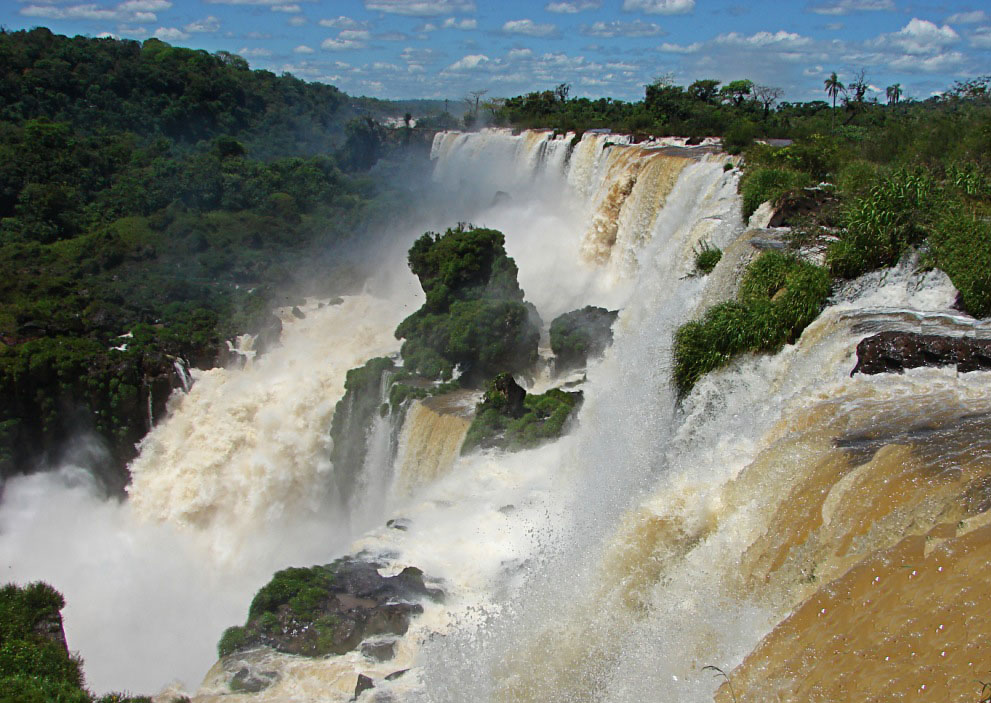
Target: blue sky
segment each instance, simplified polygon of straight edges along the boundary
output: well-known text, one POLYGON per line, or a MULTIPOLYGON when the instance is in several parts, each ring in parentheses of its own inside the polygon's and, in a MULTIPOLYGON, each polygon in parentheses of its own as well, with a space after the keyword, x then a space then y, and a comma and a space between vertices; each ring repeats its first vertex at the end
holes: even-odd
POLYGON ((570 82, 574 96, 642 99, 643 86, 662 75, 684 84, 701 77, 726 81, 742 78, 783 89, 788 100, 824 99, 823 80, 834 69, 845 82, 864 68, 869 83, 883 95, 886 85, 901 83, 905 95, 922 99, 959 81, 991 73, 991 7, 982 1, 836 0, 762 1, 716 0, 300 0, 3 0, 0 22, 10 30, 44 25, 59 33, 142 39, 155 36, 175 45, 239 53, 255 67, 333 84, 351 94, 390 98, 458 98, 474 90, 488 90, 488 97, 510 96, 570 82))

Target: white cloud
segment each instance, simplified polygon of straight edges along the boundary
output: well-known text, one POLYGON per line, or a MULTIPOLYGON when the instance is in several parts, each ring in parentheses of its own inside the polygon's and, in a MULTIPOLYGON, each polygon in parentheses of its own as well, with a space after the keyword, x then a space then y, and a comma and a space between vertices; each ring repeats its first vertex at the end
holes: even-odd
POLYGON ((473 70, 489 62, 489 57, 479 54, 465 56, 461 59, 450 65, 444 70, 449 72, 468 71, 473 70))
POLYGON ((953 51, 925 57, 906 55, 896 58, 888 63, 889 68, 908 73, 937 73, 951 71, 958 69, 965 63, 966 59, 961 52, 953 51))
POLYGON ((319 25, 326 27, 340 29, 364 29, 368 27, 368 22, 360 22, 344 15, 331 19, 323 19, 319 20, 319 25))
POLYGON ((686 54, 690 54, 698 52, 702 47, 702 42, 697 42, 687 45, 682 45, 664 42, 658 48, 659 51, 667 53, 686 54))
POLYGON ((328 50, 348 50, 361 49, 367 46, 364 42, 360 41, 334 38, 327 38, 321 44, 321 48, 328 50))
POLYGON ((273 54, 270 50, 263 48, 252 48, 244 47, 237 51, 236 53, 244 57, 268 57, 273 54))
POLYGON ((972 47, 980 49, 991 49, 991 26, 977 28, 969 38, 969 42, 972 47))
POLYGON ((271 7, 272 11, 282 12, 287 13, 298 13, 302 11, 301 7, 297 4, 285 4, 281 5, 274 5, 271 7))
POLYGON ((184 29, 186 32, 197 33, 211 33, 219 30, 221 24, 219 18, 211 15, 201 20, 195 21, 189 24, 185 25, 184 29))
POLYGON ((164 41, 172 41, 188 39, 191 35, 177 28, 171 27, 158 27, 153 34, 154 37, 164 41))
POLYGON ((750 36, 746 36, 733 32, 716 37, 715 41, 720 44, 755 47, 769 47, 785 49, 806 46, 811 43, 811 39, 797 34, 781 30, 775 33, 764 31, 758 32, 750 36))
POLYGON ((893 48, 909 54, 925 54, 938 52, 944 47, 959 41, 960 37, 952 28, 944 24, 941 28, 929 21, 914 18, 898 32, 881 35, 870 44, 884 48, 893 48))
POLYGON ((452 17, 451 17, 444 20, 441 28, 445 29, 450 28, 462 30, 473 30, 477 28, 477 20, 473 19, 464 19, 459 21, 452 17))
POLYGON ((836 1, 810 7, 810 11, 817 14, 830 15, 844 15, 858 11, 891 11, 895 9, 894 0, 838 0, 836 1))
POLYGON ((511 60, 515 60, 524 58, 532 56, 533 53, 531 49, 527 48, 520 48, 518 49, 512 49, 508 52, 507 57, 511 60))
POLYGON ((295 27, 298 27, 306 25, 308 21, 306 17, 298 15, 298 16, 291 17, 288 21, 288 24, 295 27))
POLYGON ((601 0, 577 0, 573 1, 550 2, 544 8, 547 12, 563 14, 574 14, 589 10, 598 9, 601 5, 601 0))
POLYGON ((306 45, 299 45, 293 49, 294 53, 301 54, 311 54, 316 51, 310 47, 306 45))
POLYGON ((507 34, 517 34, 534 37, 548 37, 557 33, 557 27, 552 24, 539 24, 530 19, 522 19, 520 20, 507 21, 502 27, 502 31, 507 34))
POLYGON ((658 24, 636 20, 632 22, 613 21, 609 22, 598 21, 590 25, 583 25, 580 30, 582 35, 607 38, 618 37, 642 37, 661 36, 666 33, 658 24))
POLYGON ((401 32, 387 32, 383 33, 377 34, 373 38, 383 41, 405 41, 409 39, 408 35, 401 32))
POLYGON ((369 30, 344 30, 338 33, 338 39, 349 41, 362 41, 360 42, 368 41, 371 37, 369 30))
POLYGON ((477 9, 474 0, 365 0, 365 9, 388 13, 413 16, 436 16, 457 13, 468 13, 473 12, 477 9))
POLYGON ((138 12, 143 11, 152 12, 164 10, 171 8, 173 3, 168 0, 128 0, 118 5, 116 9, 127 12, 138 12))
POLYGON ((102 7, 95 4, 86 4, 58 7, 48 4, 34 4, 23 7, 18 12, 22 15, 32 17, 41 17, 49 19, 115 21, 124 22, 152 22, 157 20, 156 13, 142 8, 148 5, 164 9, 171 6, 171 3, 162 4, 153 0, 129 0, 129 2, 122 3, 113 8, 102 7))
MULTIPOLYGON (((276 7, 286 6, 288 4, 283 0, 205 0, 205 2, 213 4, 239 5, 260 6, 266 6, 272 9, 276 7)), ((317 0, 303 0, 310 2, 317 0)))
POLYGON ((95 35, 99 38, 121 39, 120 37, 110 32, 105 31, 95 35))
POLYGON ((695 6, 695 0, 624 0, 622 9, 629 12, 638 11, 650 14, 683 14, 692 12, 695 6))
POLYGON ((977 11, 958 13, 954 14, 946 18, 946 23, 959 24, 975 24, 983 22, 988 19, 988 14, 981 10, 975 10, 977 11))

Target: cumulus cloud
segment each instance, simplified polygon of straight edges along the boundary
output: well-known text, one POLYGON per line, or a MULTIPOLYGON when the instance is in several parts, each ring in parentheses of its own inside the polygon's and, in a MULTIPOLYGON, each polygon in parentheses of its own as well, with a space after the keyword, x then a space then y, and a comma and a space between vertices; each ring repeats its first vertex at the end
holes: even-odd
POLYGON ((334 51, 343 50, 352 50, 365 48, 367 45, 363 41, 337 38, 327 38, 321 44, 321 48, 334 51))
POLYGON ((882 48, 892 48, 910 54, 929 54, 938 52, 944 47, 959 41, 960 37, 949 25, 938 26, 930 21, 914 18, 898 32, 881 35, 870 44, 882 48))
POLYGON ((584 25, 579 29, 582 35, 607 38, 618 37, 626 37, 630 38, 660 36, 667 34, 659 25, 639 20, 629 22, 615 21, 609 22, 599 21, 589 25, 584 25))
POLYGON ((973 34, 969 36, 969 42, 972 47, 982 49, 991 49, 991 26, 984 26, 976 29, 973 34))
POLYGON ((548 37, 557 34, 557 27, 552 24, 539 24, 530 19, 521 19, 519 20, 508 21, 502 26, 502 31, 507 34, 516 34, 534 37, 548 37))
POLYGON ((601 5, 601 0, 576 0, 572 1, 550 2, 544 8, 547 12, 563 14, 574 14, 589 10, 598 9, 601 5))
POLYGON ((196 33, 210 33, 218 31, 221 25, 219 18, 211 15, 201 20, 195 21, 189 24, 185 25, 183 29, 187 32, 196 33))
POLYGON ((246 57, 268 57, 272 55, 272 53, 269 49, 261 48, 252 48, 244 47, 235 52, 239 55, 246 57))
POLYGON ((165 41, 172 41, 188 39, 191 35, 177 28, 171 27, 158 27, 152 35, 156 38, 165 41))
POLYGON ((649 14, 684 14, 692 12, 695 6, 695 0, 624 0, 622 8, 624 11, 631 12, 639 11, 649 14))
POLYGON ((976 24, 986 21, 990 17, 982 10, 975 10, 977 11, 958 13, 954 14, 946 18, 946 23, 955 24, 976 24))
POLYGON ((326 27, 340 29, 364 29, 368 27, 368 22, 361 22, 343 15, 336 18, 319 20, 319 25, 326 27))
POLYGON ((957 70, 966 62, 965 56, 961 52, 951 51, 926 57, 907 55, 900 56, 887 63, 890 68, 908 73, 937 73, 957 70))
POLYGON ((60 7, 50 4, 31 4, 21 8, 19 12, 23 16, 63 20, 88 20, 130 22, 152 22, 157 20, 157 16, 154 11, 145 8, 152 7, 158 10, 170 8, 172 3, 161 0, 129 0, 112 8, 104 7, 94 4, 83 4, 60 7))
POLYGON ((292 17, 288 20, 288 25, 296 27, 304 26, 308 21, 306 17, 299 15, 292 17))
POLYGON ((469 71, 474 70, 490 61, 489 56, 478 54, 474 54, 466 56, 447 67, 444 71, 452 72, 469 71))
POLYGON ((388 13, 413 16, 436 16, 457 13, 468 13, 473 12, 477 9, 474 0, 365 0, 365 9, 388 13))
POLYGON ((288 13, 298 13, 302 11, 300 6, 297 4, 284 4, 280 5, 274 5, 270 7, 274 11, 288 13))
POLYGON ((527 48, 516 48, 509 51, 507 55, 508 59, 512 60, 516 60, 526 58, 532 56, 533 53, 531 49, 527 48))
POLYGON ((894 0, 837 0, 809 7, 809 10, 817 14, 830 15, 844 15, 859 11, 891 11, 895 9, 894 0))
POLYGON ((715 41, 720 44, 754 47, 767 47, 784 49, 802 47, 811 44, 811 39, 798 34, 781 30, 774 33, 763 31, 747 36, 733 32, 717 36, 715 41))
POLYGON ((687 45, 679 45, 679 44, 664 42, 658 48, 658 50, 665 53, 688 54, 697 53, 703 46, 701 42, 697 42, 687 45))
POLYGON ((299 45, 293 49, 294 53, 299 54, 311 54, 316 51, 310 47, 306 45, 299 45))

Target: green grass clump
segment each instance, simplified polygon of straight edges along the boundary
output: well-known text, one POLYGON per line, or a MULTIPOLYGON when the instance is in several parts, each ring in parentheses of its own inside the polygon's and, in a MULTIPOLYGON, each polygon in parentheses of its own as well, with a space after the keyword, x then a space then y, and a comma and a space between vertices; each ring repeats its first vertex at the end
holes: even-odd
POLYGON ((831 245, 827 253, 827 264, 833 276, 844 278, 853 278, 871 270, 895 264, 909 246, 920 242, 925 237, 928 221, 945 206, 936 182, 930 172, 923 169, 900 169, 891 173, 872 186, 866 195, 855 199, 847 209, 845 216, 845 230, 839 241, 831 245))
POLYGON ((334 570, 328 566, 315 566, 307 568, 291 567, 277 572, 270 581, 257 592, 249 608, 249 619, 260 617, 266 613, 275 613, 282 605, 288 605, 300 619, 313 619, 317 616, 321 602, 325 599, 334 579, 334 570))
POLYGON ((984 217, 966 212, 961 207, 950 210, 937 221, 929 236, 930 254, 934 263, 947 274, 959 292, 960 302, 965 311, 976 317, 981 318, 991 315, 991 225, 985 212, 984 217))
POLYGON ((750 265, 744 275, 737 300, 720 304, 707 310, 702 319, 684 324, 675 333, 673 379, 680 395, 687 394, 706 373, 726 364, 735 356, 744 352, 775 352, 786 343, 793 342, 821 311, 830 292, 830 279, 827 270, 786 254, 768 251, 750 265))
POLYGON ((722 257, 722 250, 707 242, 703 241, 694 251, 694 257, 695 271, 697 275, 705 275, 712 272, 722 257))
POLYGON ((810 174, 783 167, 758 167, 749 169, 743 175, 740 182, 740 190, 743 201, 743 213, 745 220, 749 218, 763 202, 775 200, 788 191, 812 185, 813 179, 810 174))

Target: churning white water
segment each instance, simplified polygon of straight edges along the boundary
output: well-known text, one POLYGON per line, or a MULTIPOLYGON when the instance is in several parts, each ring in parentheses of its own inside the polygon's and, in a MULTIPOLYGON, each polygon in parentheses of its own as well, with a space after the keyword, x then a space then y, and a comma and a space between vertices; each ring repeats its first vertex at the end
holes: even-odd
MULTIPOLYGON (((376 687, 360 700, 473 701, 705 701, 721 682, 706 665, 730 671, 817 587, 813 572, 837 577, 853 557, 792 552, 767 540, 780 529, 769 520, 788 511, 787 495, 810 483, 827 455, 838 492, 858 475, 837 446, 864 428, 838 425, 830 401, 864 409, 932 394, 928 406, 950 397, 955 408, 977 408, 979 381, 959 381, 948 371, 917 372, 894 384, 878 378, 849 378, 855 344, 869 330, 901 328, 974 335, 984 332, 949 309, 955 292, 942 274, 916 275, 910 266, 848 285, 800 339, 774 356, 745 357, 703 379, 689 396, 678 402, 670 383, 672 334, 675 327, 731 293, 737 268, 753 255, 741 220, 736 171, 724 169, 723 157, 597 133, 582 136, 489 130, 474 134, 444 133, 433 142, 434 178, 444 206, 436 221, 500 228, 519 267, 521 286, 544 320, 590 303, 621 310, 610 351, 587 369, 584 404, 571 433, 557 442, 511 455, 492 450, 463 457, 456 451, 469 422, 459 410, 415 402, 401 428, 380 417, 370 429, 368 456, 349 505, 335 495, 328 429, 348 369, 399 349, 391 331, 422 299, 405 283, 397 296, 368 292, 328 307, 311 300, 301 321, 287 314, 283 346, 240 368, 195 372, 195 385, 172 400, 171 415, 143 440, 126 503, 103 502, 79 468, 9 482, 0 511, 0 549, 14 579, 45 578, 66 593, 69 646, 82 652, 94 687, 153 691, 176 675, 194 692, 223 627, 242 622, 252 593, 278 567, 329 562, 340 554, 363 552, 393 572, 415 565, 446 591, 444 603, 426 605, 389 662, 374 662, 356 653, 321 660, 265 654, 265 668, 280 673, 273 686, 249 698, 258 701, 349 701, 358 672, 372 676, 376 687), (728 251, 713 275, 692 277, 693 252, 704 241, 728 251), (384 676, 405 667, 411 672, 393 681, 384 676)), ((214 668, 195 698, 203 703, 222 700, 228 692, 223 667, 214 668)), ((857 533, 857 550, 889 548, 897 530, 857 533)), ((900 507, 898 522, 929 530, 931 514, 900 507)), ((392 279, 413 282, 397 263, 392 279)))

